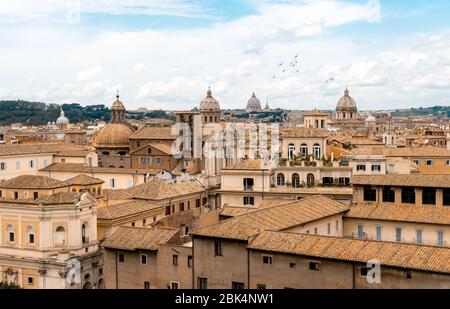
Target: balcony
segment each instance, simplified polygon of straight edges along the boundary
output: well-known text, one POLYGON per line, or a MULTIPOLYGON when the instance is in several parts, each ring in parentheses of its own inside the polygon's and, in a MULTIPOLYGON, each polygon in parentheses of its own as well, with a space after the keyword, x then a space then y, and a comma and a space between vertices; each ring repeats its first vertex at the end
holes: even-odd
POLYGON ((352 238, 363 239, 367 239, 367 234, 364 232, 361 233, 355 232, 352 233, 352 238))

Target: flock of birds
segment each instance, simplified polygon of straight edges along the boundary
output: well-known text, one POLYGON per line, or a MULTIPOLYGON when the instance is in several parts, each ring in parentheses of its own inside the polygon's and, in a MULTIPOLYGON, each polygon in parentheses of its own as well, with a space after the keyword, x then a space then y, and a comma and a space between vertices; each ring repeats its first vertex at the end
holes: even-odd
MULTIPOLYGON (((273 73, 272 79, 278 79, 282 77, 282 75, 289 71, 292 72, 293 70, 296 74, 300 72, 300 59, 298 54, 296 54, 290 62, 282 62, 284 61, 279 62, 278 66, 279 72, 274 74, 273 73)), ((323 82, 325 83, 330 83, 334 81, 336 77, 335 73, 331 72, 330 74, 329 72, 329 77, 323 82)))

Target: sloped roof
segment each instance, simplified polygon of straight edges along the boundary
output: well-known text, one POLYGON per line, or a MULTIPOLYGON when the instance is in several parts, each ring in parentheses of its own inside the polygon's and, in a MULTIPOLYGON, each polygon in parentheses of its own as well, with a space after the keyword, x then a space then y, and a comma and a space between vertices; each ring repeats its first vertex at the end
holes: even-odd
POLYGON ((134 139, 155 140, 172 140, 176 139, 176 136, 172 135, 171 130, 173 129, 170 127, 162 127, 148 126, 144 126, 130 136, 129 139, 134 139))
POLYGON ((138 199, 159 200, 181 196, 196 193, 200 193, 205 191, 205 188, 197 181, 193 180, 189 181, 185 181, 174 183, 169 183, 165 181, 154 180, 150 180, 140 185, 132 187, 128 189, 129 194, 134 198, 138 199))
POLYGON ((146 201, 138 200, 134 200, 127 202, 110 206, 101 207, 97 208, 97 219, 116 219, 147 211, 152 210, 162 206, 155 205, 150 203, 146 201))
POLYGON ((70 186, 66 183, 46 176, 36 175, 21 175, 14 178, 7 180, 0 183, 0 188, 9 189, 52 189, 66 187, 70 186))
POLYGON ((103 184, 104 182, 103 180, 86 175, 82 174, 78 175, 65 181, 66 184, 71 185, 90 185, 103 184))
POLYGON ((375 185, 398 186, 405 186, 428 187, 433 187, 446 188, 450 187, 450 175, 422 174, 418 174, 397 174, 375 175, 361 175, 353 176, 352 181, 353 185, 375 185))

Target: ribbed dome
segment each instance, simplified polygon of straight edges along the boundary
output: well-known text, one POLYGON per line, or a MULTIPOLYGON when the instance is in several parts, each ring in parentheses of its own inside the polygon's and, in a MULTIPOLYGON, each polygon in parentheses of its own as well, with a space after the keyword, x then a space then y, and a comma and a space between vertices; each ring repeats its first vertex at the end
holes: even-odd
POLYGON ((95 139, 96 146, 103 145, 111 146, 124 145, 129 145, 129 137, 133 134, 133 130, 129 126, 124 123, 111 123, 107 125, 100 131, 95 139))
POLYGON ((339 100, 337 104, 336 111, 349 112, 357 112, 357 108, 356 103, 353 98, 349 96, 349 92, 347 88, 346 87, 344 94, 344 96, 339 100))
POLYGON ((376 122, 376 118, 371 115, 369 115, 365 120, 365 122, 376 122))
POLYGON ((125 110, 124 104, 117 98, 112 104, 111 109, 114 110, 125 110))
POLYGON ((199 108, 200 111, 220 111, 220 107, 219 103, 212 95, 211 89, 209 88, 208 87, 207 95, 201 102, 199 108))
POLYGON ((66 117, 65 116, 64 111, 61 110, 60 117, 57 118, 56 124, 61 125, 68 125, 69 123, 69 119, 66 117))
POLYGON ((248 100, 246 110, 248 112, 260 112, 262 111, 260 102, 258 98, 256 96, 254 92, 253 91, 252 97, 248 100))

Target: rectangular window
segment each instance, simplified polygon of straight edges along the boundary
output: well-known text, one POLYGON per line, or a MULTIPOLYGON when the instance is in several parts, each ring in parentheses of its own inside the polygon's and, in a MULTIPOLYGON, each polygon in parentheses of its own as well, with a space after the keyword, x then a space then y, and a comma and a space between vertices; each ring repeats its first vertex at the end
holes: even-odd
POLYGON ((416 243, 418 244, 422 244, 423 240, 422 239, 422 235, 423 233, 421 229, 417 229, 416 232, 416 243))
POLYGON ((144 284, 144 289, 150 289, 150 282, 145 281, 144 284))
POLYGON ((207 197, 203 197, 202 200, 202 204, 204 207, 207 203, 207 197))
POLYGON ((222 242, 218 240, 216 240, 214 244, 214 248, 215 256, 222 256, 222 242))
POLYGON ((192 266, 192 260, 193 262, 192 257, 190 254, 187 258, 187 265, 190 269, 192 266))
POLYGON ((39 193, 37 192, 33 192, 33 199, 35 200, 39 197, 39 193))
POLYGON ((141 256, 141 264, 143 265, 147 265, 147 255, 143 254, 141 256))
POLYGON ((180 287, 180 286, 179 282, 171 282, 171 289, 179 289, 180 287))
POLYGON ((365 171, 366 170, 366 166, 364 165, 357 165, 357 171, 365 171))
POLYGON ((363 230, 363 226, 362 224, 358 224, 357 227, 357 237, 360 238, 364 238, 365 236, 365 234, 363 230))
POLYGON ((34 167, 34 162, 35 161, 31 160, 29 162, 29 167, 32 168, 34 167))
POLYGON ((178 265, 178 255, 173 255, 172 261, 174 266, 178 265))
POLYGON ((35 240, 35 235, 33 234, 29 234, 29 244, 34 244, 35 240))
POLYGON ((256 287, 256 289, 266 289, 266 284, 257 284, 256 287))
POLYGON ((0 165, 0 170, 4 171, 5 169, 6 171, 6 163, 5 162, 1 162, 0 165))
POLYGON ((180 203, 179 205, 180 211, 184 211, 184 203, 180 203))
POLYGON ((146 225, 146 219, 143 219, 142 224, 144 228, 146 225))
POLYGON ((15 240, 15 236, 14 232, 9 232, 9 242, 14 242, 15 240))
POLYGON ((34 283, 34 278, 32 277, 28 277, 27 280, 29 285, 33 285, 34 283))
POLYGON ((196 208, 199 208, 201 206, 200 203, 200 199, 196 199, 196 208))
POLYGON ((417 166, 421 165, 420 164, 420 160, 413 160, 414 164, 417 166))
POLYGON ((371 168, 371 170, 377 172, 381 171, 381 165, 375 164, 377 165, 372 165, 371 168))
POLYGON ((167 216, 171 214, 171 210, 170 206, 166 206, 165 209, 165 215, 167 216))
POLYGON ((401 242, 402 240, 402 229, 400 228, 396 228, 395 230, 396 238, 396 242, 401 242))
POLYGON ((384 186, 383 189, 383 202, 387 202, 394 203, 395 201, 395 192, 392 188, 388 186, 384 186))
POLYGON ((19 197, 19 193, 18 192, 14 192, 14 199, 18 199, 19 197))
POLYGON ((443 191, 443 205, 446 206, 450 206, 450 188, 444 188, 443 191))
POLYGON ((318 233, 318 229, 316 226, 314 229, 314 234, 317 235, 318 233))
POLYGON ((434 161, 432 160, 426 160, 426 166, 433 166, 434 165, 434 161))
POLYGON ((436 188, 423 188, 422 197, 422 203, 425 205, 435 205, 436 203, 436 188))
POLYGON ((401 196, 402 194, 402 203, 416 204, 415 203, 415 191, 414 187, 404 187, 403 186, 401 196))
POLYGON ((364 197, 364 201, 376 201, 376 189, 371 186, 364 186, 364 190, 363 193, 364 197))
POLYGON ((135 222, 131 222, 131 226, 134 227, 135 227, 135 222))
POLYGON ((254 179, 252 178, 244 178, 243 181, 244 190, 248 191, 252 191, 253 189, 254 183, 254 179))
POLYGON ((335 222, 335 227, 337 233, 339 230, 339 222, 337 219, 335 222))
POLYGON ((445 162, 446 166, 450 166, 450 160, 446 160, 446 164, 445 162))
POLYGON ((115 179, 113 178, 111 179, 110 180, 110 187, 113 188, 115 187, 115 179))
POLYGON ((289 263, 289 267, 292 268, 296 268, 296 264, 294 263, 289 263))
POLYGON ((331 233, 331 223, 328 223, 327 228, 328 235, 332 234, 331 233))
POLYGON ((45 159, 43 162, 44 167, 47 167, 48 165, 48 160, 45 159))
POLYGON ((264 255, 263 256, 263 264, 267 264, 271 265, 272 263, 272 256, 264 255))
POLYGON ((366 267, 361 267, 360 270, 360 275, 364 277, 366 277, 368 273, 368 268, 366 267))
POLYGON ((119 254, 119 262, 123 263, 124 261, 124 254, 120 253, 119 254))
POLYGON ((437 246, 444 246, 444 232, 442 231, 438 231, 437 234, 437 246))
POLYGON ((20 168, 20 161, 16 161, 16 169, 19 170, 20 168))
POLYGON ((243 204, 244 206, 249 205, 254 205, 254 197, 250 196, 244 196, 243 199, 243 204))
POLYGON ((382 239, 382 227, 378 225, 377 227, 376 225, 376 239, 377 241, 381 241, 382 239))
POLYGON ((198 280, 198 288, 201 289, 207 289, 208 287, 208 283, 207 278, 199 277, 198 280))
POLYGON ((388 172, 394 172, 395 170, 395 165, 393 164, 388 164, 388 168, 387 166, 388 172))
POLYGON ((240 282, 232 282, 232 289, 237 289, 239 290, 244 289, 244 283, 240 282))
POLYGON ((309 262, 309 268, 310 270, 319 271, 320 269, 320 262, 309 262))

